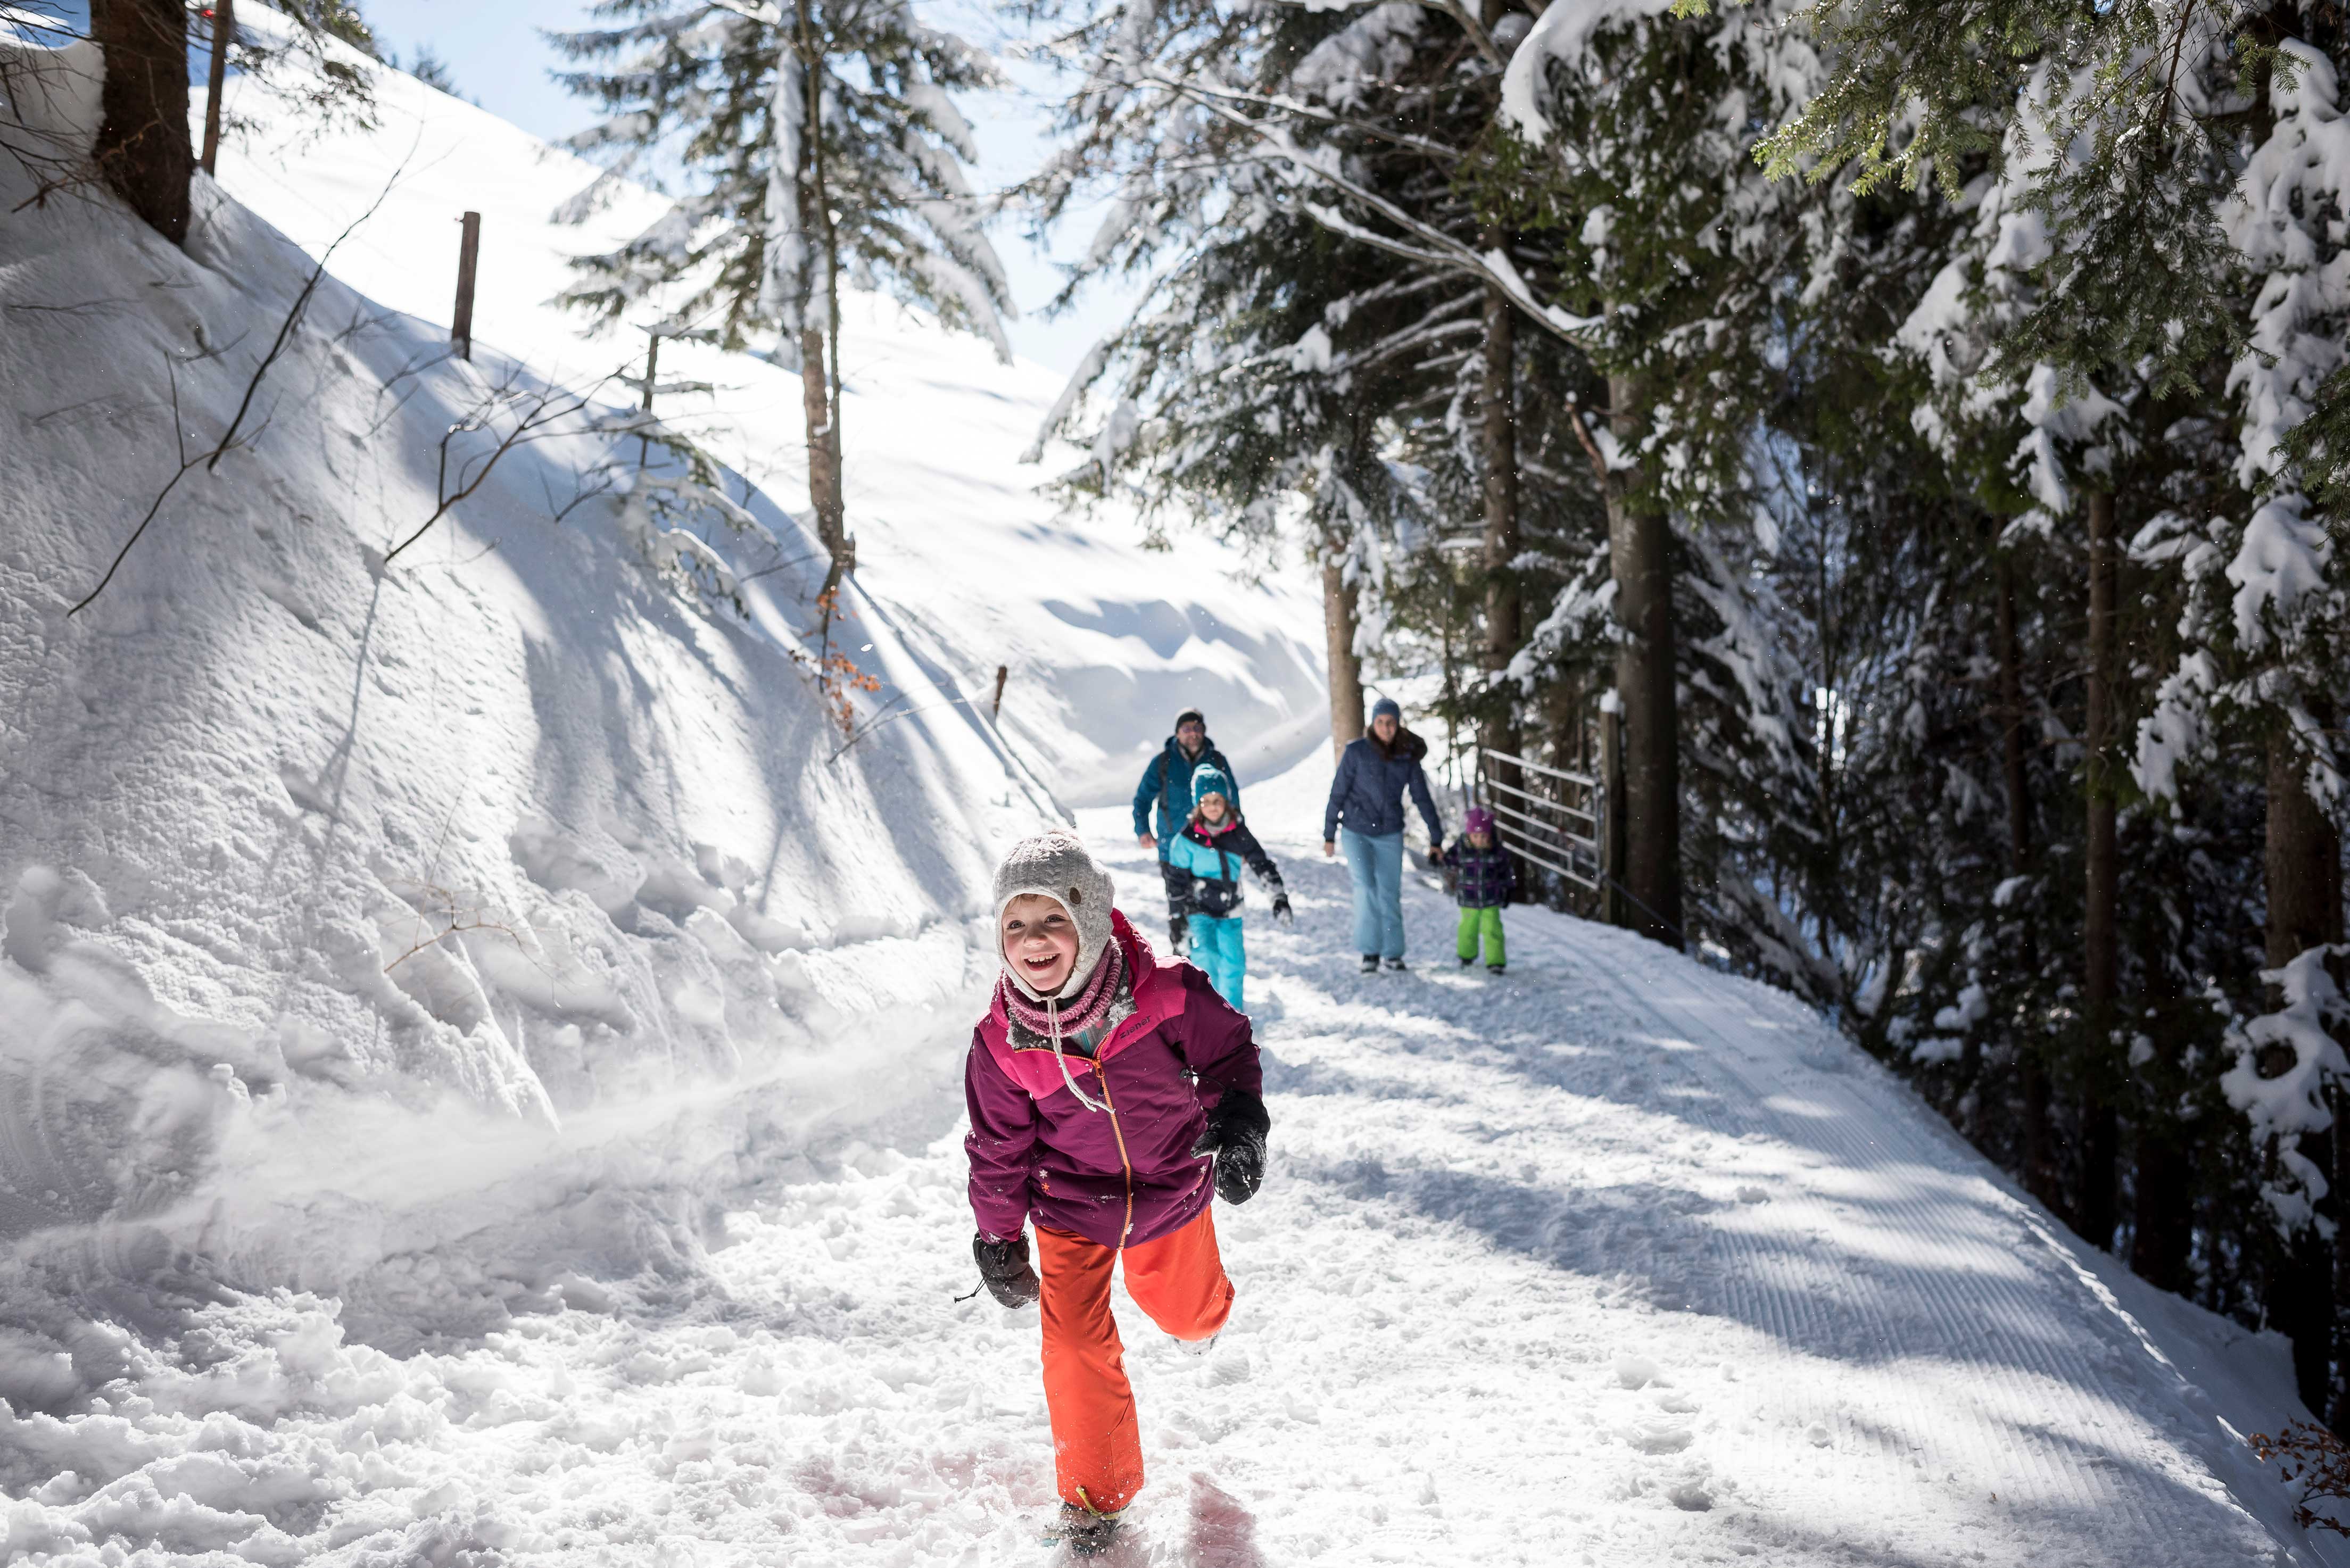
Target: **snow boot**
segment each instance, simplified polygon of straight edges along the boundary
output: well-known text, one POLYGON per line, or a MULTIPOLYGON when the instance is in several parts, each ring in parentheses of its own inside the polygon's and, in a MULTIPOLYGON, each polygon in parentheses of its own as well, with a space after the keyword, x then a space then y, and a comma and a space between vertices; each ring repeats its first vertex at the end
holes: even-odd
POLYGON ((1367 973, 1377 973, 1380 967, 1380 960, 1377 954, 1365 954, 1362 958, 1362 971, 1367 973))
POLYGON ((1408 967, 1403 959, 1399 957, 1387 959, 1384 965, 1390 972, 1402 972, 1407 971, 1408 967))
POLYGON ((1502 963, 1493 963, 1487 966, 1489 974, 1501 975, 1505 972, 1505 965, 1502 963))
POLYGON ((1074 1558, 1094 1558, 1107 1552, 1116 1538, 1121 1517, 1120 1513, 1102 1513, 1087 1505, 1065 1501, 1047 1540, 1066 1542, 1074 1558))
POLYGON ((1469 967, 1476 961, 1474 956, 1463 956, 1459 958, 1459 964, 1464 969, 1469 967))

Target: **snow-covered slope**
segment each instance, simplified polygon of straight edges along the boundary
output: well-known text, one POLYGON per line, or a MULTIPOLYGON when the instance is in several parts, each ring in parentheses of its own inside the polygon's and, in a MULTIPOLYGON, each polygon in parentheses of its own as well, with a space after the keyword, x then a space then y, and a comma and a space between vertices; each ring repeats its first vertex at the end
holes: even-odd
MULTIPOLYGON (((691 1235, 691 1215, 594 1214, 596 1186, 660 1191, 844 1103, 879 1111, 902 1080, 866 1074, 854 1053, 932 1044, 929 1009, 965 994, 968 940, 998 845, 1059 811, 987 724, 957 707, 879 608, 852 598, 861 665, 914 712, 847 750, 811 679, 807 563, 743 585, 746 616, 658 568, 716 557, 595 487, 636 484, 635 447, 564 418, 505 453, 477 490, 390 567, 384 554, 483 470, 497 437, 551 394, 536 369, 485 347, 468 363, 447 358, 442 333, 326 277, 257 391, 236 447, 172 483, 181 446, 199 455, 221 437, 313 270, 304 253, 205 182, 184 254, 111 204, 71 189, 34 203, 27 166, 0 156, 0 1233, 68 1248, 88 1222, 140 1218, 175 1245, 196 1239, 229 1278, 359 1290, 387 1260, 472 1236, 481 1267, 383 1328, 395 1338, 545 1289, 552 1256, 608 1254, 623 1271, 691 1235), (171 493, 102 595, 68 617, 167 485, 171 493), (496 401, 493 428, 453 438, 452 480, 437 465, 443 432, 496 401), (676 1134, 681 1109, 716 1094, 730 1106, 676 1134), (558 1199, 577 1233, 541 1216, 558 1199)), ((95 53, 6 45, 11 109, 70 151, 96 121, 95 53)), ((810 554, 815 542, 764 494, 741 491, 756 524, 720 542, 737 560, 810 554)))
MULTIPOLYGON (((1061 799, 1082 805, 1124 797, 1184 706, 1201 706, 1243 780, 1282 771, 1327 738, 1317 586, 1282 573, 1243 582, 1252 564, 1213 543, 1189 535, 1138 570, 1139 526, 1127 515, 1057 518, 1033 489, 1081 455, 1057 445, 1040 468, 1018 462, 1062 385, 1059 374, 1031 364, 998 365, 979 338, 944 334, 873 295, 847 298, 844 437, 849 523, 859 543, 858 583, 881 618, 945 690, 985 701, 999 664, 1009 670, 1001 727, 1061 799)), ((475 320, 478 337, 541 369, 587 379, 642 365, 641 332, 581 341, 582 320, 550 303, 574 278, 569 257, 609 248, 657 221, 665 204, 637 186, 607 182, 593 202, 569 202, 597 180, 594 167, 400 73, 377 73, 375 126, 318 131, 240 77, 224 95, 229 110, 255 128, 224 151, 220 177, 230 194, 315 252, 380 201, 380 209, 336 252, 335 274, 379 303, 445 326, 452 308, 460 213, 485 213, 475 320), (587 213, 577 225, 556 221, 566 204, 587 213)), ((805 431, 797 378, 759 359, 673 341, 660 351, 661 379, 711 383, 713 392, 665 398, 660 409, 788 506, 806 506, 805 431)))

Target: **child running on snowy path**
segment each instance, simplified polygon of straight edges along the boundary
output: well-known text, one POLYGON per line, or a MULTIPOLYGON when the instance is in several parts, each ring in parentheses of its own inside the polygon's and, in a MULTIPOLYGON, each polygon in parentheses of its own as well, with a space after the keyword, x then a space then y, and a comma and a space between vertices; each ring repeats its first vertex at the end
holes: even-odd
POLYGON ((1495 839, 1493 814, 1484 807, 1471 807, 1464 816, 1465 839, 1452 846, 1447 859, 1457 875, 1456 898, 1461 912, 1455 947, 1459 961, 1464 969, 1478 960, 1482 937, 1483 956, 1489 971, 1499 975, 1505 970, 1506 955, 1502 910, 1517 897, 1516 866, 1511 855, 1495 839))
POLYGON ((1112 883, 1074 836, 1052 832, 1018 844, 996 874, 995 901, 1003 973, 967 1056, 969 1193, 978 1225, 972 1248, 987 1289, 1006 1308, 1042 1301, 1043 1367, 1062 1508, 1056 1533, 1085 1557, 1103 1551, 1144 1480, 1136 1408, 1110 1305, 1112 1270, 1122 1262, 1129 1294, 1163 1331, 1192 1345, 1211 1342, 1227 1322, 1234 1293, 1218 1255, 1210 1194, 1243 1203, 1261 1184, 1269 1120, 1261 1095, 1261 1068, 1248 1018, 1223 1002, 1191 964, 1160 962, 1112 905, 1112 883), (1024 1228, 1034 1220, 1040 1271, 1031 1266, 1024 1228))
POLYGON ((1285 922, 1294 919, 1283 879, 1274 863, 1239 815, 1228 776, 1211 763, 1202 763, 1192 773, 1190 790, 1195 804, 1187 826, 1170 845, 1170 864, 1189 874, 1182 898, 1190 932, 1191 956, 1207 973, 1216 991, 1236 1010, 1247 1011, 1243 993, 1246 969, 1239 871, 1243 863, 1273 894, 1272 915, 1285 922))

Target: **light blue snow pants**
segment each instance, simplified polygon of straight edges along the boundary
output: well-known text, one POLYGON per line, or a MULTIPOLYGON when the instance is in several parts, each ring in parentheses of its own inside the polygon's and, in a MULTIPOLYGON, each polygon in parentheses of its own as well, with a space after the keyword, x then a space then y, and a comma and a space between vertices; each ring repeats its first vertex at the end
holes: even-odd
POLYGON ((1405 955, 1405 936, 1400 903, 1404 840, 1402 832, 1374 837, 1341 826, 1340 840, 1352 877, 1355 943, 1358 953, 1399 960, 1405 955))
POLYGON ((1240 916, 1214 917, 1194 914, 1189 918, 1191 960, 1206 972, 1215 991, 1236 1011, 1245 1011, 1243 997, 1245 968, 1243 919, 1240 916))

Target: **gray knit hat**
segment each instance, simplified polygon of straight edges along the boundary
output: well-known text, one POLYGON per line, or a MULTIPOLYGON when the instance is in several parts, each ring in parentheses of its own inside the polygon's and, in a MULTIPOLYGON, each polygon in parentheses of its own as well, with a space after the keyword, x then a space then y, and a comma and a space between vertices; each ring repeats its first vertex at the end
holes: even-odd
POLYGON ((1001 928, 1004 909, 1014 898, 1033 894, 1053 898, 1066 909, 1078 933, 1079 950, 1070 975, 1057 994, 1072 997, 1081 991, 1110 943, 1113 888, 1110 877, 1094 862, 1079 837, 1058 830, 1026 838, 1014 846, 997 871, 994 887, 999 959, 1019 990, 1033 1000, 1044 1001, 1001 953, 1001 928))

